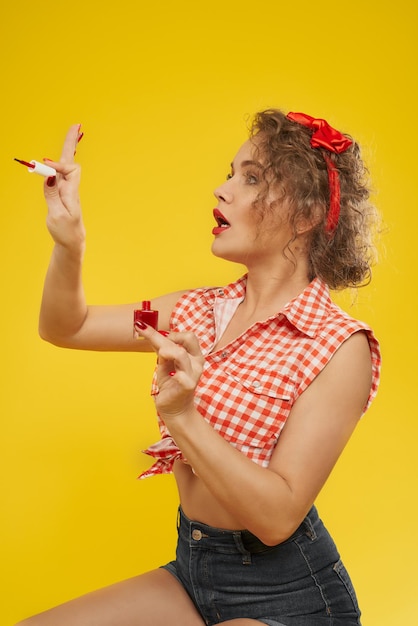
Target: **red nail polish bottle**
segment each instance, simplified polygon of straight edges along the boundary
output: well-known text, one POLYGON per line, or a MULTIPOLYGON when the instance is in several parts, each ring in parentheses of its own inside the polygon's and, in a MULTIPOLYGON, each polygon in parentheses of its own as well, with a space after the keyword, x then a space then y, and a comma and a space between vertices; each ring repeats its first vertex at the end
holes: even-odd
MULTIPOLYGON (((142 301, 142 309, 138 309, 134 310, 134 318, 132 322, 141 321, 152 327, 157 330, 158 326, 158 311, 150 309, 150 301, 142 301)), ((136 331, 134 326, 133 334, 134 338, 139 338, 140 336, 136 331)))

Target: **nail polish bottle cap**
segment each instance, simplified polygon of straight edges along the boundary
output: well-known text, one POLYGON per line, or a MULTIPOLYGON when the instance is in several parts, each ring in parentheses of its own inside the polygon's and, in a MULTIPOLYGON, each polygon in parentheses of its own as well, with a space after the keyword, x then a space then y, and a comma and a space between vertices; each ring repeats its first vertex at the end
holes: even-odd
POLYGON ((151 310, 150 305, 151 304, 150 301, 146 300, 142 301, 142 310, 145 311, 149 311, 151 310))

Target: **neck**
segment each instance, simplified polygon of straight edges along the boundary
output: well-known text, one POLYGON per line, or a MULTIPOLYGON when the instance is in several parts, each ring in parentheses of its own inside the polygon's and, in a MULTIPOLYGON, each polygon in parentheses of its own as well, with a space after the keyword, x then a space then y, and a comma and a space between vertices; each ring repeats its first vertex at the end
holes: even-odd
POLYGON ((303 263, 293 267, 279 268, 269 271, 259 268, 248 268, 248 274, 245 301, 241 304, 247 311, 249 316, 256 315, 257 317, 264 312, 272 314, 282 309, 285 304, 297 296, 307 287, 310 282, 306 265, 303 263))

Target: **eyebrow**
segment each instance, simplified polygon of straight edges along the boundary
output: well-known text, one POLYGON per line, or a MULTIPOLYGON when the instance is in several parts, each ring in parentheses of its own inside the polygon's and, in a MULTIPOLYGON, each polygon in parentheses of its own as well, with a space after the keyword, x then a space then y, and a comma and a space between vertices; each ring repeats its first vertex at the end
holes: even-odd
MULTIPOLYGON (((261 170, 263 170, 264 169, 262 165, 258 161, 250 160, 245 160, 240 163, 241 168, 242 167, 245 167, 252 166, 256 167, 261 170)), ((234 165, 232 161, 231 164, 231 168, 234 168, 234 165)))

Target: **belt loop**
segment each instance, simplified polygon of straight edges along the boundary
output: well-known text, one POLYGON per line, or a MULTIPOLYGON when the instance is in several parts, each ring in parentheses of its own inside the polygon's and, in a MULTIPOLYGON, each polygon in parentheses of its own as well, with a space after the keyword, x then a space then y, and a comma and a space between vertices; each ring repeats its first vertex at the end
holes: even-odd
POLYGON ((308 514, 305 518, 303 522, 303 524, 305 527, 305 532, 308 537, 313 541, 317 539, 317 534, 313 526, 313 524, 308 514))
POLYGON ((243 565, 250 565, 252 562, 251 558, 251 554, 245 547, 243 542, 242 537, 241 531, 234 531, 233 533, 233 537, 237 548, 240 553, 241 553, 242 557, 242 561, 243 565))

